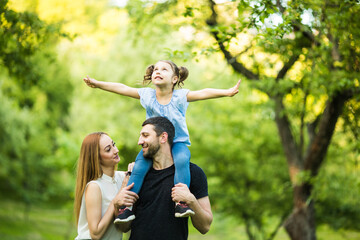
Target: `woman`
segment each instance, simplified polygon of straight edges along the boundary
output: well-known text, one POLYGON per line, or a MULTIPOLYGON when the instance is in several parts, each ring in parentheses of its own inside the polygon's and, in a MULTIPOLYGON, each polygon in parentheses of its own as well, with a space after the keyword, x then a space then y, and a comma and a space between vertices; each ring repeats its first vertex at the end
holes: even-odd
MULTIPOLYGON (((74 209, 78 227, 78 235, 75 240, 86 239, 101 239, 118 240, 122 239, 122 232, 116 229, 113 223, 115 215, 119 212, 115 207, 115 203, 117 204, 131 206, 137 200, 138 196, 129 191, 132 185, 125 187, 119 192, 126 175, 125 172, 115 171, 120 160, 118 153, 119 152, 113 140, 104 132, 92 133, 85 137, 82 144, 78 163, 75 196, 74 209)), ((129 163, 129 169, 133 166, 129 163)))

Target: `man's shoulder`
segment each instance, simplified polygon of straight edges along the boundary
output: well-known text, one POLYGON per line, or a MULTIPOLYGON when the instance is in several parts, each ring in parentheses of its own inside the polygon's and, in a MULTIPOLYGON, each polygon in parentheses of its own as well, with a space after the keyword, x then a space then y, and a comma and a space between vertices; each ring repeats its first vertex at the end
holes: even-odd
POLYGON ((191 181, 190 186, 190 190, 194 195, 197 199, 199 199, 203 197, 208 196, 208 190, 207 179, 206 175, 202 169, 200 167, 193 163, 190 163, 191 181))
POLYGON ((195 164, 191 162, 190 163, 190 170, 192 175, 195 174, 200 175, 204 175, 206 176, 202 168, 195 164))
POLYGON ((203 169, 194 163, 190 162, 190 169, 199 170, 203 171, 201 170, 203 169))

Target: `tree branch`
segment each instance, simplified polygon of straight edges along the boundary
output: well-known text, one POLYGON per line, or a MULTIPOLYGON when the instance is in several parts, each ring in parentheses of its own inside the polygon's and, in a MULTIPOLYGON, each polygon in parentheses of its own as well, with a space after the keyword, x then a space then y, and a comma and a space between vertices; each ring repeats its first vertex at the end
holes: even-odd
POLYGON ((316 133, 316 129, 319 123, 321 116, 322 115, 318 115, 314 121, 312 122, 307 124, 307 128, 308 132, 307 130, 309 137, 309 142, 312 142, 314 138, 316 133))
POLYGON ((316 176, 321 165, 324 159, 333 134, 335 129, 336 124, 338 119, 342 113, 345 102, 351 98, 354 94, 354 92, 350 90, 346 90, 335 94, 332 98, 327 101, 325 109, 323 114, 319 123, 319 127, 318 131, 309 145, 306 155, 305 159, 304 164, 305 169, 311 170, 312 176, 316 176))
POLYGON ((275 122, 276 122, 280 137, 285 153, 286 157, 289 167, 289 171, 292 182, 295 182, 295 178, 297 173, 303 168, 303 164, 300 157, 299 150, 290 128, 291 124, 287 116, 284 112, 285 109, 282 100, 282 96, 277 95, 272 97, 275 103, 275 122))
POLYGON ((308 94, 308 90, 307 89, 304 93, 304 97, 302 109, 300 116, 300 140, 299 147, 300 157, 302 158, 303 153, 304 149, 303 150, 304 144, 304 129, 305 123, 304 121, 306 109, 306 103, 308 94))
POLYGON ((286 74, 295 63, 298 59, 300 55, 299 54, 295 54, 293 55, 292 55, 288 62, 285 63, 283 67, 279 72, 276 78, 276 80, 278 80, 284 78, 286 74))
MULTIPOLYGON (((259 76, 248 69, 241 63, 236 60, 236 57, 232 56, 230 52, 226 50, 226 48, 224 44, 220 39, 218 35, 220 33, 217 31, 213 30, 212 33, 219 46, 221 51, 223 52, 224 56, 228 63, 228 64, 232 66, 235 71, 240 73, 246 77, 251 80, 259 80, 259 76)), ((212 14, 211 15, 207 20, 206 22, 209 27, 213 28, 218 25, 217 18, 217 14, 215 8, 216 3, 214 1, 210 0, 209 1, 209 3, 212 14)))
POLYGON ((246 232, 249 239, 250 240, 255 240, 255 236, 254 235, 251 231, 251 225, 250 221, 251 221, 250 217, 245 213, 243 211, 242 215, 243 219, 244 219, 246 232))
POLYGON ((267 239, 267 240, 271 240, 275 237, 279 230, 283 225, 283 223, 289 214, 290 211, 286 210, 288 211, 284 211, 284 214, 280 217, 280 221, 279 222, 276 226, 274 230, 272 231, 267 239))
MULTIPOLYGON (((278 95, 276 96, 272 96, 272 98, 275 102, 276 108, 275 106, 276 121, 278 128, 281 140, 283 145, 289 166, 290 175, 293 181, 295 180, 295 177, 298 171, 303 168, 303 165, 300 158, 299 151, 298 147, 296 143, 290 128, 291 124, 285 113, 284 108, 282 101, 282 96, 278 95)), ((259 80, 259 76, 247 69, 233 57, 229 51, 227 51, 223 43, 219 39, 217 31, 211 31, 225 57, 228 63, 232 66, 234 70, 244 75, 249 79, 254 80, 259 80)), ((277 79, 281 79, 285 76, 288 71, 299 58, 299 54, 294 54, 289 60, 283 67, 278 74, 277 79)), ((213 27, 218 25, 217 18, 217 13, 215 9, 216 4, 213 0, 209 0, 209 5, 212 13, 206 22, 208 26, 213 27)))

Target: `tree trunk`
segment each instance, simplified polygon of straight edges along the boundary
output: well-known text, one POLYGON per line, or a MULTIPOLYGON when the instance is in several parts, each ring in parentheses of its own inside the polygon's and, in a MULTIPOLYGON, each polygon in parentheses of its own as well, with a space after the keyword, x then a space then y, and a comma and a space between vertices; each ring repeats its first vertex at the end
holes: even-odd
POLYGON ((309 185, 304 185, 302 186, 298 186, 294 188, 294 207, 292 212, 289 216, 284 223, 284 227, 292 240, 316 240, 316 234, 315 213, 314 202, 310 198, 311 190, 313 188, 309 185))
POLYGON ((284 108, 282 96, 274 96, 273 99, 275 103, 275 121, 279 131, 279 135, 281 140, 288 164, 290 177, 291 181, 294 186, 293 191, 293 202, 294 206, 292 212, 283 224, 289 236, 293 240, 316 240, 315 210, 313 203, 310 198, 311 196, 312 185, 301 182, 299 183, 297 178, 299 173, 305 170, 304 166, 304 162, 300 154, 299 146, 297 145, 291 130, 291 124, 286 114, 284 114, 284 108))
MULTIPOLYGON (((338 119, 342 112, 345 102, 353 95, 352 91, 345 91, 336 94, 328 100, 320 121, 317 133, 313 132, 315 136, 310 143, 307 153, 304 159, 300 159, 299 163, 300 170, 310 171, 311 178, 317 176, 319 170, 323 162, 334 131, 338 119)), ((293 196, 294 206, 293 211, 284 223, 284 227, 292 240, 316 240, 316 235, 315 212, 314 203, 311 198, 312 190, 312 184, 304 182, 299 185, 294 187, 294 198, 293 196)), ((297 172, 292 170, 295 161, 287 155, 290 175, 293 183, 297 184, 296 177, 291 175, 297 172)), ((282 138, 283 146, 285 150, 291 146, 289 143, 291 139, 282 138)), ((281 138, 281 132, 286 132, 287 128, 283 128, 288 124, 278 124, 281 138)), ((275 121, 282 123, 278 119, 275 121)), ((285 117, 283 115, 280 119, 285 117)))

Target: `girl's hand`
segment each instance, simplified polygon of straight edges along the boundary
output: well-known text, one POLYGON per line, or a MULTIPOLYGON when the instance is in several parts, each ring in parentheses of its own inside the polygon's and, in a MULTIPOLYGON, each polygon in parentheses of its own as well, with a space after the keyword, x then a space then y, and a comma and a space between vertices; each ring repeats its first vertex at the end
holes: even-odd
POLYGON ((96 84, 97 80, 91 78, 90 79, 88 75, 87 77, 83 79, 86 84, 90 87, 93 88, 97 88, 96 84))
POLYGON ((138 200, 139 196, 135 193, 130 190, 134 185, 134 183, 132 183, 132 184, 121 189, 118 193, 113 200, 113 203, 115 207, 115 209, 119 209, 122 206, 131 206, 138 200))
POLYGON ((241 79, 240 79, 235 86, 229 89, 228 88, 229 93, 228 96, 231 97, 232 97, 238 93, 239 92, 238 88, 239 90, 239 86, 241 82, 241 79))

